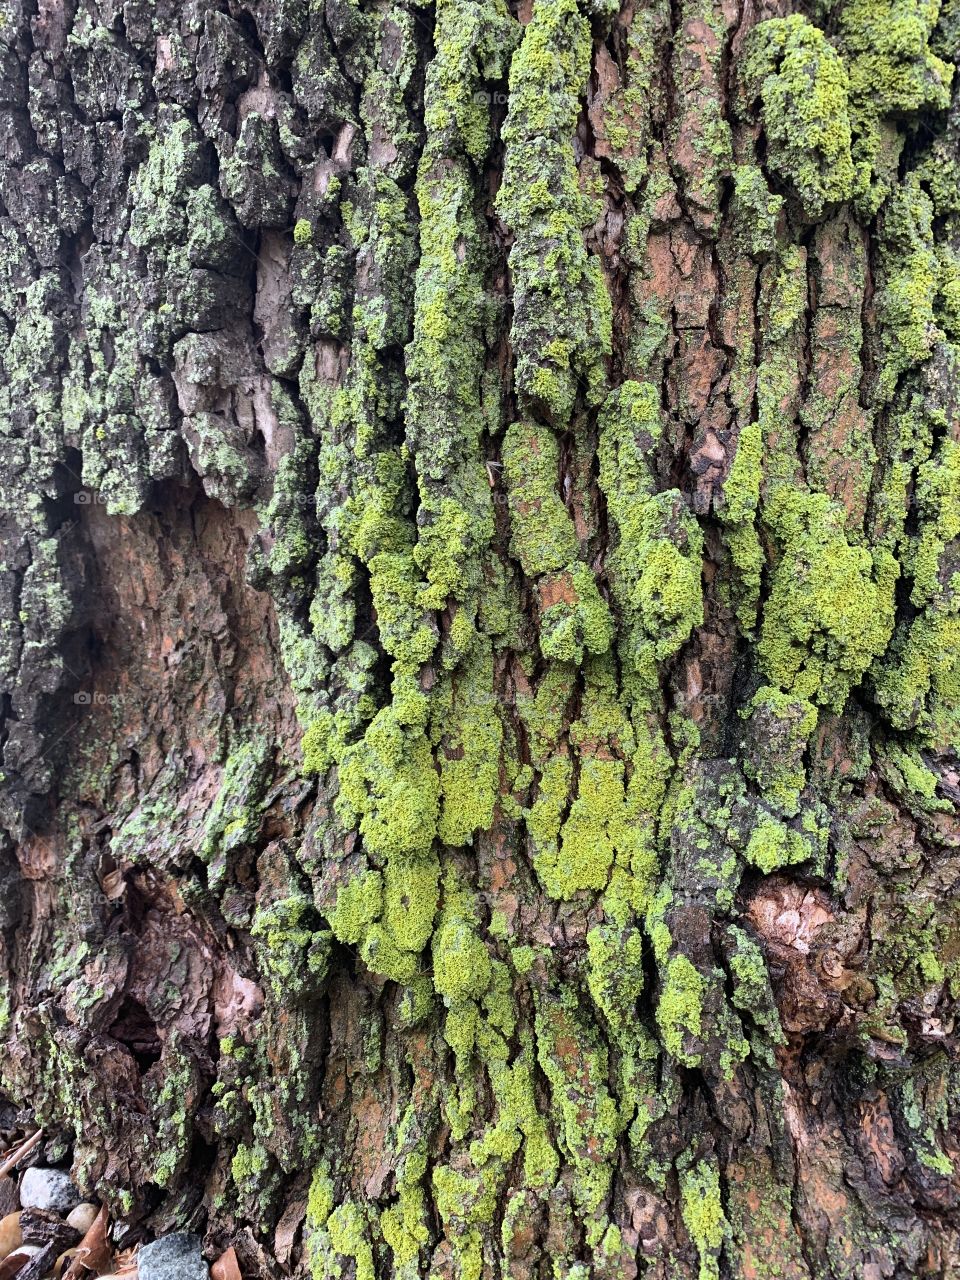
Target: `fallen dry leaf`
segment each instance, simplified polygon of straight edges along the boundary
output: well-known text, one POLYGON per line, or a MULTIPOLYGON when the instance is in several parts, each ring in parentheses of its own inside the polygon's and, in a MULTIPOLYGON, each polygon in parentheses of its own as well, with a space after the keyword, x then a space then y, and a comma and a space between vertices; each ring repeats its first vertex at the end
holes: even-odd
POLYGON ((61 1280, 80 1280, 87 1271, 102 1273, 111 1262, 111 1253, 107 1240, 109 1221, 105 1207, 101 1208, 95 1220, 78 1245, 75 1254, 61 1280))
POLYGON ((234 1248, 230 1246, 212 1266, 211 1271, 211 1280, 242 1280, 241 1273, 234 1248))
POLYGON ((0 1280, 12 1280, 26 1265, 31 1255, 28 1255, 15 1251, 3 1260, 0 1264, 0 1280))

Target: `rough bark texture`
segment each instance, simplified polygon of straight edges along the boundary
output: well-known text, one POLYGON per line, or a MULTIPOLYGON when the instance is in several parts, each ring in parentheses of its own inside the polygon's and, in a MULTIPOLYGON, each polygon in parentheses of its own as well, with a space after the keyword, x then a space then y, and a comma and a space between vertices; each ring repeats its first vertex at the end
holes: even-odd
POLYGON ((234 1241, 249 1274, 356 1278, 960 1277, 960 1089, 955 1022, 960 989, 960 556, 960 106, 950 107, 960 28, 957 0, 664 0, 435 0, 0 0, 0 429, 2 439, 2 1089, 43 1123, 81 1180, 136 1229, 206 1228, 212 1249, 234 1241))

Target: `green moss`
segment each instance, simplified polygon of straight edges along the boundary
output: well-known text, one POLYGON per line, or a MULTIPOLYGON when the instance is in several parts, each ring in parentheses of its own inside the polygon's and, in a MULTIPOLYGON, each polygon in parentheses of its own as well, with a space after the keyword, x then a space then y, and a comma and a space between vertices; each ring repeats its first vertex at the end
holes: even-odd
POLYGON ((383 910, 383 875, 378 871, 364 870, 338 889, 334 908, 328 915, 330 926, 334 934, 340 941, 351 944, 359 943, 370 925, 380 918, 383 910))
POLYGON ((878 699, 885 708, 893 725, 906 727, 915 724, 932 743, 945 748, 954 739, 958 722, 957 708, 960 697, 960 620, 953 608, 948 612, 931 611, 931 615, 918 620, 910 627, 899 630, 891 647, 891 665, 882 672, 877 681, 878 699))
POLYGON ((433 695, 431 736, 439 749, 441 808, 438 827, 439 838, 445 843, 453 846, 469 843, 476 831, 490 829, 499 790, 503 733, 498 698, 494 690, 493 650, 488 642, 477 639, 461 668, 444 679, 433 695))
POLYGON ((942 441, 936 455, 918 467, 915 498, 920 517, 920 528, 907 567, 912 580, 911 603, 919 609, 932 601, 945 599, 951 584, 943 568, 947 546, 960 535, 960 445, 948 438, 942 441))
POLYGON ((255 1191, 259 1188, 261 1176, 270 1168, 269 1153, 260 1145, 250 1146, 241 1143, 231 1160, 231 1174, 234 1181, 241 1190, 245 1188, 255 1191))
POLYGON ((507 60, 520 33, 503 2, 465 3, 461 0, 441 0, 437 7, 435 42, 437 54, 430 68, 425 109, 425 122, 429 135, 449 151, 461 149, 474 161, 483 161, 491 141, 489 96, 479 88, 486 79, 499 79, 505 74, 507 60))
POLYGON ((324 773, 342 752, 343 742, 332 713, 328 711, 321 711, 310 722, 304 732, 301 744, 303 759, 303 772, 306 777, 324 773))
POLYGON ((830 206, 852 198, 856 174, 852 158, 848 74, 843 62, 825 35, 802 14, 762 21, 748 34, 740 73, 746 101, 759 100, 768 149, 767 166, 790 186, 808 218, 818 220, 830 206))
POLYGON ((455 1002, 484 994, 490 980, 490 960, 485 944, 467 920, 445 917, 434 938, 434 986, 445 999, 455 1002))
POLYGON ((336 806, 346 816, 359 818, 359 828, 370 851, 386 856, 422 853, 429 849, 436 835, 439 812, 440 786, 429 743, 422 729, 403 726, 393 706, 380 711, 370 724, 362 741, 345 751, 340 772, 340 793, 336 806))
POLYGON ((492 972, 490 957, 484 942, 480 936, 477 909, 471 892, 464 884, 453 866, 447 866, 444 875, 444 899, 440 922, 433 941, 434 985, 437 991, 451 1005, 482 996, 490 984, 492 972))
POLYGON ((811 847, 801 834, 786 827, 783 823, 771 818, 763 818, 751 834, 745 853, 746 860, 765 874, 769 874, 780 867, 804 861, 812 855, 811 847))
POLYGON ((416 979, 418 968, 418 959, 415 953, 402 950, 398 945, 384 923, 379 922, 372 925, 363 936, 360 946, 360 956, 366 966, 372 971, 383 975, 393 981, 403 984, 410 984, 416 979))
POLYGON ((784 197, 771 192, 761 169, 754 165, 738 165, 733 169, 734 192, 730 215, 738 245, 759 261, 769 257, 775 249, 777 227, 784 205, 784 197))
POLYGON ((311 222, 307 219, 302 218, 298 219, 294 227, 293 237, 295 245, 300 245, 309 244, 313 238, 313 228, 311 222))
POLYGON ((428 851, 411 854, 398 854, 388 859, 384 873, 384 924, 394 942, 403 951, 420 952, 430 939, 439 901, 440 864, 435 852, 428 851))
POLYGON ((804 752, 817 723, 818 713, 811 702, 763 685, 756 693, 744 712, 750 727, 750 744, 744 764, 746 776, 756 781, 768 805, 789 818, 798 812, 800 794, 806 782, 806 773, 803 762, 804 752))
POLYGON ((841 711, 851 688, 859 682, 874 658, 883 654, 892 635, 894 619, 894 589, 898 573, 897 563, 883 547, 871 552, 846 540, 843 514, 826 495, 808 493, 784 484, 768 504, 763 515, 776 532, 784 550, 772 574, 770 596, 764 608, 757 653, 764 676, 773 684, 809 701, 841 711))
POLYGON ((316 927, 316 913, 312 899, 304 893, 293 893, 287 897, 257 906, 251 926, 251 936, 260 942, 259 955, 264 970, 269 976, 273 994, 279 999, 290 999, 298 993, 308 993, 320 983, 326 975, 329 954, 330 934, 316 927))
POLYGON ((621 929, 602 924, 590 930, 587 935, 588 966, 587 970, 588 986, 595 1004, 603 1013, 616 1040, 620 1043, 632 1040, 637 1018, 637 1003, 644 987, 642 934, 635 928, 621 929))
POLYGON ((928 767, 915 744, 902 745, 893 741, 887 741, 875 752, 875 760, 885 778, 913 811, 930 813, 937 812, 953 812, 953 806, 949 800, 936 796, 941 777, 928 767))
POLYGON ((930 44, 941 6, 924 0, 847 0, 837 10, 836 40, 849 71, 849 90, 858 204, 863 217, 873 216, 897 182, 897 168, 903 144, 902 122, 915 120, 922 111, 945 109, 949 105, 953 66, 935 55, 930 44))
POLYGON ((309 1189, 306 1212, 307 1229, 316 1229, 325 1225, 334 1207, 334 1188, 326 1163, 321 1163, 314 1171, 309 1189))
POLYGON ((723 501, 720 513, 726 532, 727 542, 737 579, 737 619, 744 631, 751 632, 755 626, 760 594, 761 579, 765 561, 755 522, 761 487, 763 446, 761 425, 758 421, 747 424, 740 432, 733 462, 723 488, 723 501))
POLYGON ((356 1280, 375 1280, 376 1273, 373 1252, 369 1238, 369 1230, 360 1207, 351 1199, 335 1208, 327 1220, 326 1226, 333 1249, 338 1253, 354 1260, 356 1280))
MULTIPOLYGON (((754 1025, 762 1031, 773 1045, 785 1043, 786 1038, 781 1026, 779 1012, 772 991, 765 958, 760 948, 744 930, 732 924, 727 931, 734 947, 728 954, 729 969, 733 979, 732 1001, 736 1008, 750 1016, 754 1025)), ((765 1059, 772 1065, 772 1053, 763 1045, 765 1059)))
POLYGON ((482 1237, 477 1225, 486 1225, 492 1220, 496 1206, 496 1185, 483 1179, 478 1172, 464 1172, 448 1165, 434 1167, 432 1180, 435 1203, 459 1265, 459 1280, 480 1280, 483 1269, 483 1252, 482 1237))
POLYGON ((524 29, 522 41, 511 62, 508 113, 502 129, 505 152, 503 180, 495 206, 515 237, 509 259, 514 287, 512 344, 516 362, 515 380, 522 407, 542 414, 561 427, 570 420, 579 384, 590 403, 599 402, 605 378, 604 359, 611 347, 611 304, 598 263, 585 249, 582 230, 594 219, 594 203, 580 191, 573 145, 581 99, 590 72, 591 44, 589 24, 573 0, 543 0, 524 29))
POLYGON ((569 815, 562 827, 560 845, 535 855, 535 865, 548 893, 555 898, 568 899, 582 889, 602 890, 607 883, 615 853, 615 841, 622 835, 625 801, 623 764, 617 761, 586 759, 582 765, 577 796, 570 807, 569 815))
POLYGON ((397 1276, 417 1276, 421 1249, 428 1243, 430 1237, 427 1199, 422 1183, 428 1164, 426 1138, 422 1131, 421 1117, 417 1108, 412 1104, 407 1107, 397 1128, 395 1145, 399 1156, 396 1172, 397 1203, 384 1210, 380 1216, 380 1227, 385 1240, 393 1252, 397 1276))
POLYGON ((621 82, 611 95, 604 112, 604 129, 611 158, 620 170, 626 193, 634 193, 640 186, 648 171, 647 151, 650 129, 650 95, 657 50, 655 37, 656 17, 652 11, 640 11, 634 14, 627 31, 625 64, 621 82))
POLYGON ((537 1107, 534 1083, 533 1057, 528 1044, 515 1062, 508 1066, 504 1064, 490 1064, 491 1083, 497 1102, 496 1121, 481 1138, 470 1144, 470 1157, 481 1168, 491 1162, 502 1168, 504 1172, 518 1150, 523 1149, 523 1176, 525 1186, 544 1191, 553 1185, 559 1169, 558 1156, 550 1140, 547 1126, 537 1107))
POLYGON ((621 1124, 619 1112, 605 1084, 608 1068, 607 1051, 595 1028, 579 1010, 575 993, 571 990, 559 996, 540 994, 537 999, 536 1029, 538 1061, 549 1082, 560 1144, 573 1167, 573 1199, 579 1213, 586 1219, 587 1241, 597 1244, 607 1223, 602 1212, 610 1190, 616 1146, 621 1124))
POLYGON ((602 654, 609 648, 614 630, 608 607, 601 596, 591 569, 586 564, 576 563, 562 573, 548 575, 541 581, 540 647, 545 658, 559 662, 582 663, 585 653, 602 654))
POLYGON ((932 201, 921 185, 917 174, 911 173, 892 195, 885 209, 880 237, 883 281, 877 300, 884 354, 877 392, 882 403, 893 397, 899 379, 905 371, 929 358, 937 341, 944 337, 935 320, 935 304, 940 283, 940 266, 934 242, 932 201))
POLYGON ((519 561, 526 575, 532 577, 565 567, 577 558, 578 548, 573 522, 558 492, 559 474, 559 447, 554 433, 546 427, 531 423, 515 423, 506 430, 502 445, 503 466, 510 502, 511 526, 511 552, 519 561))
POLYGON ((600 471, 599 480, 616 534, 607 565, 613 597, 628 629, 627 649, 635 670, 654 684, 654 663, 672 656, 703 621, 701 574, 703 542, 699 527, 676 490, 657 492, 648 456, 661 435, 657 390, 649 383, 627 382, 609 395, 603 409, 598 450, 600 471))
POLYGON ((677 954, 671 956, 662 975, 663 984, 656 1010, 656 1019, 664 1046, 673 1058, 689 1067, 699 1066, 701 1059, 700 1053, 691 1053, 684 1047, 687 1034, 699 1038, 702 1031, 701 1015, 705 980, 685 955, 677 954))
POLYGON ((700 1160, 683 1172, 680 1177, 681 1209, 684 1223, 698 1251, 699 1257, 698 1280, 720 1280, 719 1258, 722 1247, 730 1232, 722 1204, 718 1167, 714 1160, 700 1160))
POLYGON ((205 820, 200 852, 204 860, 211 864, 211 878, 215 881, 226 872, 221 857, 254 839, 270 778, 271 744, 264 738, 258 735, 239 745, 230 755, 225 762, 217 795, 205 820))

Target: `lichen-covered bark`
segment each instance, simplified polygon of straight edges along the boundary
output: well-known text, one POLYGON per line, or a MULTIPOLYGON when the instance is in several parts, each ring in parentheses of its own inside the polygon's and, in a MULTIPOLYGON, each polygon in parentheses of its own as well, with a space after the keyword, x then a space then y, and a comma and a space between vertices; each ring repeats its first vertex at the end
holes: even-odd
POLYGON ((960 896, 960 104, 957 0, 491 0, 0 0, 0 351, 3 835, 0 851, 0 1082, 133 1233, 189 1225, 237 1248, 246 1273, 374 1280, 956 1277, 960 1274, 960 896))

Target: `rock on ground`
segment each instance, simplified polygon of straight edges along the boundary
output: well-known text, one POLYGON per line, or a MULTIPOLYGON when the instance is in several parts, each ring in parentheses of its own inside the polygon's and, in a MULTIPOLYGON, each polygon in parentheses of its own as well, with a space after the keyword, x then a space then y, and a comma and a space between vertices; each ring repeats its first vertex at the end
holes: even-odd
POLYGON ((38 1167, 32 1167, 25 1171, 20 1182, 19 1192, 22 1209, 28 1208, 51 1211, 61 1214, 67 1213, 80 1202, 81 1196, 68 1175, 61 1170, 38 1167))
POLYGON ((200 1236, 189 1233, 174 1233, 161 1238, 141 1249, 138 1255, 138 1280, 209 1280, 208 1268, 202 1256, 200 1236))

